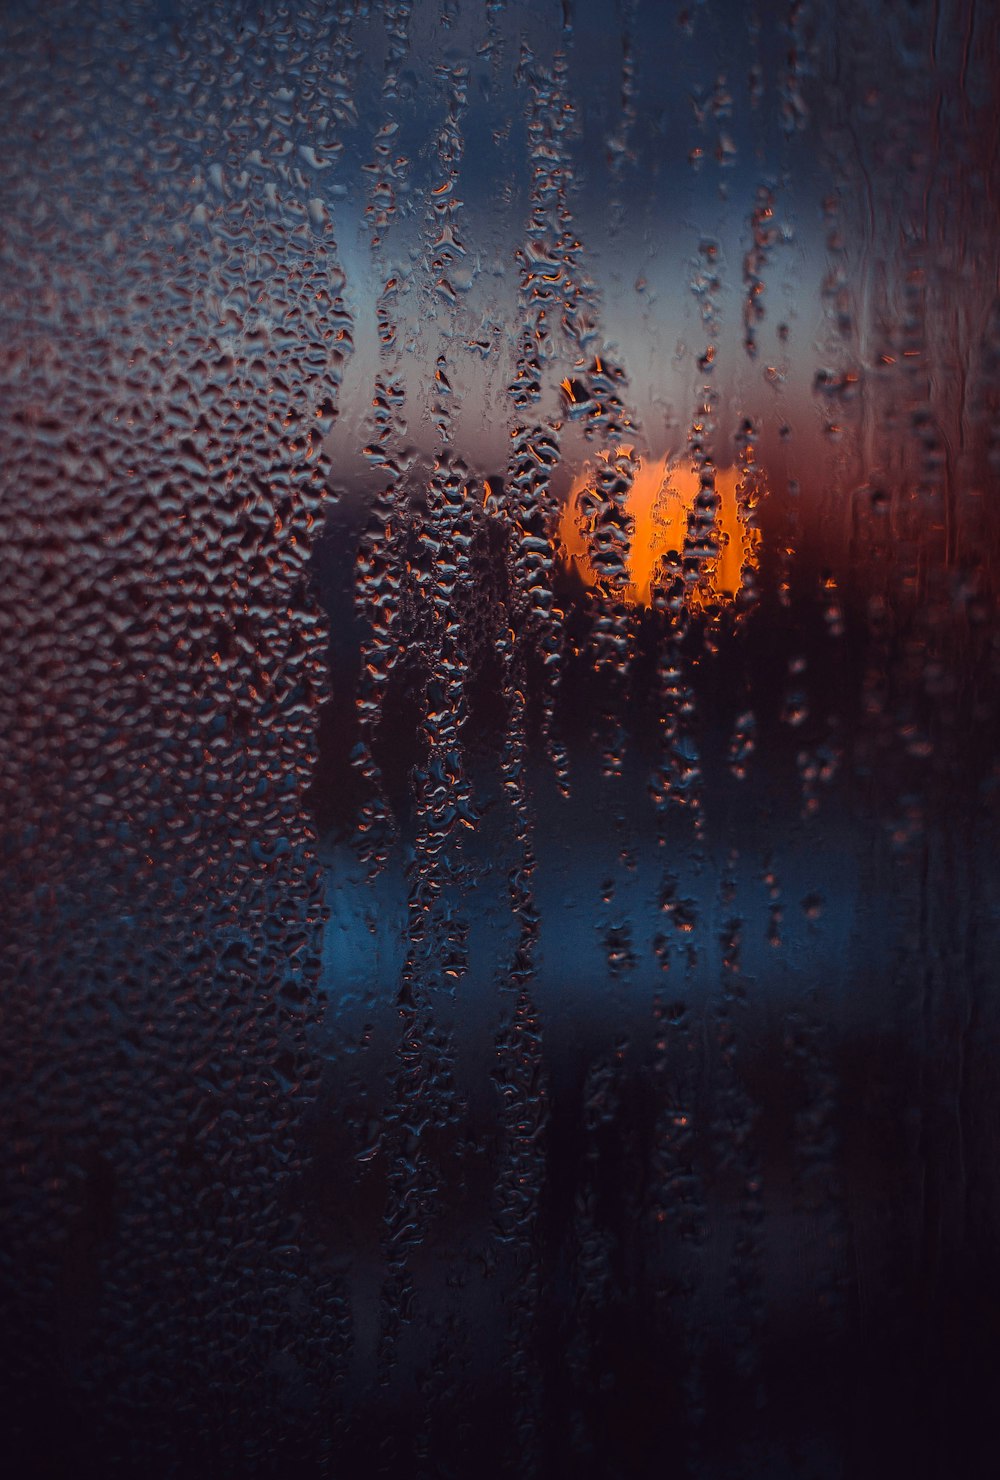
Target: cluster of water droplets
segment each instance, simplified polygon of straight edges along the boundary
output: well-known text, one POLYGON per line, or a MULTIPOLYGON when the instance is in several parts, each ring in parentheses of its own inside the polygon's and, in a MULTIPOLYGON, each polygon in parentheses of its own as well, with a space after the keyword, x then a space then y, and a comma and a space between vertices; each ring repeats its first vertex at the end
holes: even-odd
MULTIPOLYGON (((807 402, 833 470, 817 560, 799 555, 826 488, 809 467, 811 511, 779 458, 793 415, 768 442, 758 391, 787 411, 791 330, 776 325, 789 172, 764 170, 749 202, 735 275, 709 221, 676 295, 698 320, 683 401, 658 428, 638 414, 640 349, 615 337, 587 210, 586 138, 598 136, 617 243, 646 138, 642 6, 624 0, 613 108, 596 114, 574 71, 574 7, 428 4, 53 5, 47 36, 22 7, 7 16, 0 112, 14 120, 0 186, 4 410, 0 710, 4 744, 4 1027, 5 1167, 16 1201, 3 1273, 26 1371, 56 1362, 77 1414, 127 1474, 150 1456, 264 1477, 290 1452, 331 1476, 371 1451, 386 1472, 434 1473, 433 1449, 484 1385, 502 1407, 504 1454, 517 1474, 546 1473, 546 1414, 563 1413, 566 1454, 601 1455, 633 1337, 682 1412, 689 1471, 708 1450, 720 1349, 759 1407, 767 1394, 765 1297, 777 1260, 761 1229, 778 1204, 807 1227, 818 1320, 832 1341, 845 1327, 849 1198, 838 1162, 839 1019, 857 895, 896 890, 899 929, 872 929, 857 981, 892 980, 930 1044, 939 1019, 959 1046, 957 1086, 927 1070, 928 1100, 962 1099, 973 1003, 946 995, 975 918, 975 849, 927 822, 955 811, 972 839, 988 812, 997 666, 986 559, 973 559, 986 433, 1000 378, 996 315, 979 323, 969 263, 953 308, 927 260, 933 221, 900 237, 898 282, 859 296, 850 209, 894 271, 865 168, 850 164, 823 212, 822 357, 807 402), (631 498, 652 438, 669 434, 699 484, 676 547, 657 557, 647 604, 634 600, 631 498), (350 545, 349 618, 331 632, 310 576, 324 526, 350 545), (748 557, 736 592, 720 596, 722 480, 733 472, 748 557), (975 387, 941 390, 932 339, 942 323, 961 347, 980 334, 983 368, 975 387), (322 787, 358 800, 325 873, 311 805, 322 787), (570 480, 587 466, 576 509, 590 580, 573 570, 558 537, 570 480), (323 774, 322 706, 348 713, 345 773, 323 774), (509 165, 500 232, 476 188, 487 148, 509 165), (327 917, 355 909, 341 977, 330 968, 327 917), (338 440, 353 384, 363 384, 354 463, 338 440), (353 677, 331 695, 329 650, 352 645, 353 677), (744 379, 719 383, 733 321, 744 379), (778 1002, 768 1019, 753 991, 765 979, 778 1002), (965 735, 976 758, 956 786, 965 735), (819 821, 833 841, 812 857, 819 821)), ((740 133, 732 77, 703 66, 680 165, 725 202, 740 133)), ((808 29, 797 4, 780 28, 777 124, 788 151, 807 124, 808 29)), ((884 167, 877 101, 836 135, 884 167)), ((901 211, 910 224, 928 215, 915 172, 901 211)), ((990 225, 974 191, 963 205, 984 251, 990 225)), ((700 5, 678 19, 683 38, 715 22, 700 5)), ((926 101, 916 69, 905 99, 911 124, 926 101)), ((750 111, 771 82, 754 51, 750 111)), ((477 1453, 467 1413, 454 1454, 477 1453)))

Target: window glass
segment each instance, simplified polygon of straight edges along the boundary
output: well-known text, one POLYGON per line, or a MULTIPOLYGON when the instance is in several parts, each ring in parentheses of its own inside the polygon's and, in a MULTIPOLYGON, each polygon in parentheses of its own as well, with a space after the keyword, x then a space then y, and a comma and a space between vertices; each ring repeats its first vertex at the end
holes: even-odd
POLYGON ((605 0, 9 1, 0 18, 0 262, 2 921, 3 1406, 17 1475, 528 1477, 972 1477, 991 1473, 998 1307, 997 804, 1000 302, 998 298, 996 12, 975 0, 701 1, 605 0))

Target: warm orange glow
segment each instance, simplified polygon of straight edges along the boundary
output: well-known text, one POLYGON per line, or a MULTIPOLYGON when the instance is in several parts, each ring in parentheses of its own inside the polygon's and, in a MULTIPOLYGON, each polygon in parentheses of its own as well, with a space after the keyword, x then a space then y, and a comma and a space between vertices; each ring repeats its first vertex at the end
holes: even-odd
MULTIPOLYGON (((628 561, 629 581, 623 595, 633 605, 649 605, 651 598, 651 583, 659 560, 670 551, 683 552, 689 514, 694 508, 700 485, 699 474, 693 466, 670 465, 667 456, 657 461, 640 462, 628 496, 627 511, 633 525, 628 561)), ((715 472, 715 487, 720 500, 716 521, 718 555, 706 569, 695 599, 732 600, 741 588, 743 565, 754 563, 758 535, 748 524, 736 493, 745 470, 732 467, 715 472)), ((581 495, 594 486, 592 469, 587 468, 574 481, 561 515, 558 533, 567 555, 589 587, 596 585, 596 576, 590 561, 586 518, 580 507, 581 495)))

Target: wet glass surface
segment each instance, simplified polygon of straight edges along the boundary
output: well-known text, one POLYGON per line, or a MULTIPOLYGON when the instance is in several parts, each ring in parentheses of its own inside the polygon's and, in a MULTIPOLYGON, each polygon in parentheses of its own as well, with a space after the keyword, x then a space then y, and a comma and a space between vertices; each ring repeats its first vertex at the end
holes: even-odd
POLYGON ((433 0, 341 4, 11 3, 0 19, 0 314, 3 929, 0 1056, 4 1443, 20 1476, 708 1477, 753 1480, 992 1476, 1000 1335, 997 798, 1000 379, 997 15, 983 3, 695 4, 433 0))

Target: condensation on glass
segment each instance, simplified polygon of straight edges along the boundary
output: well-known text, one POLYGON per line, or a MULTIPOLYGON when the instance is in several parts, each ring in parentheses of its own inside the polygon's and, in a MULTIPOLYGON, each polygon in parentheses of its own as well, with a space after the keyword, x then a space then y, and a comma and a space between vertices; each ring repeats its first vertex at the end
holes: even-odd
POLYGON ((9 1, 0 52, 3 897, 0 1058, 5 1445, 19 1475, 446 1477, 972 1477, 990 1474, 1000 1332, 997 808, 1000 389, 998 16, 980 0, 658 4, 650 0, 357 0, 242 3, 9 1))

